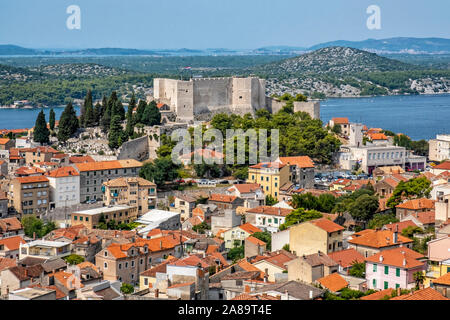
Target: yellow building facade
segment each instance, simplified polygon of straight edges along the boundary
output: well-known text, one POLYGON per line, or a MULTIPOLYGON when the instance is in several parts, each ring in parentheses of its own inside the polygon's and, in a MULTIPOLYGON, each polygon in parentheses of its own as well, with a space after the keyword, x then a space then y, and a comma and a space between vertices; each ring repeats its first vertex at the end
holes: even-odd
POLYGON ((289 182, 289 167, 283 164, 275 162, 270 162, 268 163, 260 163, 256 165, 249 167, 248 172, 248 183, 255 183, 260 184, 262 188, 265 195, 270 195, 277 200, 279 193, 280 187, 289 182))

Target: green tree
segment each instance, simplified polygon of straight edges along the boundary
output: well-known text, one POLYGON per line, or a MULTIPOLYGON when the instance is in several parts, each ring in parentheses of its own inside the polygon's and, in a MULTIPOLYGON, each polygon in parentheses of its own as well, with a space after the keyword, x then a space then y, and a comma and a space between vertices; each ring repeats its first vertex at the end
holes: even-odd
POLYGON ((45 117, 44 111, 42 110, 41 110, 38 115, 36 121, 34 129, 33 138, 35 142, 39 142, 41 145, 45 143, 49 143, 49 139, 50 133, 49 129, 47 127, 47 123, 45 117))
POLYGON ((405 182, 401 180, 394 190, 391 197, 388 199, 387 204, 388 207, 393 208, 402 202, 402 200, 407 199, 424 198, 422 197, 428 198, 432 189, 431 182, 425 177, 421 176, 409 180, 405 182))
POLYGON ((172 181, 178 178, 179 176, 178 170, 180 166, 173 163, 170 157, 166 157, 164 158, 156 158, 153 162, 145 163, 139 172, 139 176, 147 180, 152 181, 160 187, 167 181, 172 181))
POLYGON ((151 101, 146 107, 142 116, 141 122, 149 126, 160 125, 161 123, 161 114, 159 110, 155 101, 151 101))
POLYGON ((411 239, 413 239, 415 234, 423 234, 424 232, 424 230, 417 226, 409 226, 405 228, 404 228, 401 233, 403 237, 404 236, 407 237, 411 239))
POLYGON ((351 266, 351 268, 349 271, 349 275, 360 278, 365 278, 365 271, 366 267, 365 262, 362 262, 360 263, 356 261, 354 261, 351 266))
POLYGON ((204 220, 203 222, 192 227, 192 230, 196 232, 201 234, 205 234, 206 230, 210 230, 211 228, 204 220))
POLYGON ((416 290, 420 288, 423 284, 425 279, 425 276, 423 272, 421 271, 416 271, 415 273, 414 271, 413 277, 416 284, 416 290))
POLYGON ((332 129, 332 132, 336 134, 341 134, 342 132, 342 130, 341 125, 337 124, 335 124, 332 129))
POLYGON ((134 134, 134 126, 133 111, 136 106, 136 103, 135 94, 133 93, 129 103, 129 104, 127 112, 126 134, 131 138, 134 134))
POLYGON ((92 127, 96 125, 96 119, 93 104, 92 91, 88 90, 86 97, 84 101, 84 116, 82 119, 80 116, 80 123, 81 123, 83 127, 92 127))
POLYGON ((289 244, 285 244, 282 248, 283 250, 291 252, 290 251, 290 245, 289 244))
POLYGON ((269 251, 271 251, 271 244, 272 236, 270 232, 266 231, 262 232, 256 232, 252 234, 252 236, 266 243, 266 249, 269 251))
POLYGON ((123 283, 120 289, 123 294, 130 294, 134 293, 134 288, 131 284, 125 283, 123 283))
POLYGON ((296 209, 286 216, 285 223, 280 225, 279 230, 280 228, 280 231, 286 230, 289 226, 311 220, 316 220, 314 219, 322 218, 323 216, 319 211, 313 210, 306 211, 302 208, 297 208, 299 209, 296 209))
POLYGON ((373 216, 373 218, 369 221, 368 225, 368 229, 380 229, 385 225, 387 224, 399 222, 399 221, 394 214, 384 214, 378 213, 373 216))
POLYGON ((77 265, 85 261, 85 258, 79 255, 75 254, 71 254, 71 255, 64 257, 64 259, 68 264, 73 265, 77 265))
POLYGON ((135 123, 139 123, 144 124, 143 120, 144 118, 144 112, 147 106, 146 102, 144 100, 140 100, 138 104, 138 106, 136 110, 135 119, 135 123))
POLYGON ((111 121, 109 133, 109 147, 112 149, 116 149, 120 147, 123 141, 124 132, 122 128, 121 120, 119 115, 115 115, 112 119, 111 121))
POLYGON ((65 142, 77 131, 79 127, 79 123, 76 114, 76 112, 71 102, 69 102, 61 115, 58 127, 58 132, 57 136, 59 141, 65 142))
POLYGON ((45 224, 44 224, 42 220, 38 219, 36 216, 32 215, 26 215, 28 216, 24 216, 21 220, 22 226, 23 226, 25 235, 31 238, 38 237, 36 238, 41 238, 47 234, 57 228, 54 222, 49 222, 45 224))
POLYGON ((53 107, 51 110, 50 108, 49 118, 49 122, 50 130, 53 131, 55 127, 55 117, 56 117, 53 107))
POLYGON ((272 206, 278 203, 278 201, 273 197, 271 196, 273 195, 267 195, 265 199, 265 202, 267 206, 272 206))
POLYGON ((244 258, 244 246, 242 245, 240 246, 235 247, 231 249, 230 249, 227 255, 228 259, 232 260, 234 264, 235 263, 239 260, 244 258))
POLYGON ((379 202, 377 196, 371 196, 364 194, 357 198, 354 202, 349 208, 349 212, 354 219, 358 221, 365 222, 371 220, 373 216, 379 207, 379 202))

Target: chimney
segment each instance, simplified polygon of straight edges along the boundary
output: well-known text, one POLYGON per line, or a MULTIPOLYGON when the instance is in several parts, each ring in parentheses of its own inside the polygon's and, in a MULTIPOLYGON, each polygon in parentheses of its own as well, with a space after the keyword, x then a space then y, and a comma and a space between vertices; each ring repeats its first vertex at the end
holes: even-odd
POLYGON ((251 291, 251 290, 250 286, 246 285, 245 284, 244 291, 246 293, 250 293, 251 291))
POLYGON ((285 300, 289 300, 289 294, 287 290, 286 289, 284 293, 285 297, 285 300))
POLYGON ((28 271, 25 267, 24 272, 25 277, 28 277, 28 271))
POLYGON ((160 240, 160 249, 162 249, 162 240, 160 240))
POLYGON ((401 294, 401 288, 399 288, 401 287, 397 288, 397 296, 400 296, 401 294))
POLYGON ((156 299, 157 298, 159 297, 159 289, 155 289, 155 295, 154 293, 156 299))
POLYGON ((397 225, 394 233, 393 234, 393 242, 395 245, 398 241, 398 225, 397 225))
POLYGON ((309 299, 312 300, 313 298, 313 292, 311 289, 309 292, 309 299))
POLYGON ((379 260, 381 262, 383 262, 384 259, 382 255, 380 255, 379 260))
POLYGON ((33 232, 33 240, 36 240, 36 232, 33 232))

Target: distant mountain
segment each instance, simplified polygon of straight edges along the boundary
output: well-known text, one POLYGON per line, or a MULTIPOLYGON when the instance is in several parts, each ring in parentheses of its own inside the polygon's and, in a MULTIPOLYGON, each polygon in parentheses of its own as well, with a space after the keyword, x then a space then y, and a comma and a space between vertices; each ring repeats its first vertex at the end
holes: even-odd
POLYGON ((14 45, 0 45, 0 55, 36 55, 40 54, 41 51, 33 49, 29 49, 14 45))
POLYGON ((114 55, 118 56, 139 55, 174 56, 196 56, 219 55, 283 55, 290 56, 297 55, 301 53, 314 51, 326 47, 349 47, 381 54, 450 54, 450 39, 438 38, 426 38, 398 37, 397 38, 381 39, 369 39, 361 41, 351 41, 341 40, 322 43, 309 47, 274 45, 276 46, 267 46, 255 49, 246 49, 240 50, 221 48, 209 48, 204 50, 184 48, 176 49, 157 49, 147 50, 120 48, 91 48, 76 50, 45 50, 29 49, 13 45, 0 45, 0 55, 70 55, 74 56, 97 55, 114 55))
POLYGON ((437 54, 450 53, 450 39, 438 38, 422 38, 400 37, 395 38, 383 39, 378 40, 374 39, 369 39, 362 41, 348 41, 342 40, 323 43, 310 47, 309 50, 316 50, 322 48, 333 46, 340 46, 349 47, 380 53, 407 53, 411 54, 428 53, 435 53, 437 54))
POLYGON ((390 71, 397 71, 419 69, 419 67, 391 59, 379 56, 377 54, 353 48, 343 47, 327 47, 302 55, 266 65, 256 67, 254 71, 272 75, 295 74, 328 74, 341 75, 365 72, 390 71))

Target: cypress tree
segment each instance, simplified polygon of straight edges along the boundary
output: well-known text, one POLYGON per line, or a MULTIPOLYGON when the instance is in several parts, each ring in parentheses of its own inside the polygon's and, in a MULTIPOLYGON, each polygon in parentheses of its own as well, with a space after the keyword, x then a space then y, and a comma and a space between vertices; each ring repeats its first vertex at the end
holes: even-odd
POLYGON ((94 110, 95 124, 98 125, 100 124, 100 120, 102 115, 102 106, 101 104, 97 102, 97 104, 95 106, 94 110))
POLYGON ((83 127, 91 127, 95 125, 95 117, 93 108, 92 91, 90 90, 89 89, 84 102, 84 111, 83 116, 85 117, 80 117, 80 122, 83 127))
POLYGON ((41 110, 38 115, 35 123, 34 132, 34 140, 35 142, 39 142, 41 145, 49 142, 50 131, 47 127, 47 124, 43 110, 41 110))
POLYGON ((49 122, 50 130, 53 131, 55 127, 55 117, 56 117, 53 107, 50 111, 49 118, 49 122))
POLYGON ((101 123, 102 129, 106 134, 108 132, 110 127, 111 121, 111 107, 109 101, 106 105, 106 107, 103 111, 103 115, 101 119, 101 123))
POLYGON ((140 100, 138 104, 138 105, 135 116, 135 124, 140 123, 144 124, 143 121, 143 115, 147 105, 145 101, 144 100, 140 100))
POLYGON ((77 131, 79 127, 79 123, 76 114, 76 112, 71 102, 69 102, 61 115, 58 128, 58 134, 57 136, 59 141, 65 142, 77 131))
POLYGON ((127 112, 127 116, 126 133, 128 137, 132 137, 134 133, 134 126, 133 111, 136 106, 136 103, 135 94, 133 93, 131 98, 129 104, 127 112))
POLYGON ((113 106, 112 112, 111 114, 112 116, 117 115, 119 115, 121 120, 121 121, 125 120, 125 110, 123 105, 120 100, 117 100, 113 106))
POLYGON ((116 149, 120 146, 124 139, 123 138, 124 133, 122 128, 120 116, 118 115, 114 115, 111 120, 111 123, 109 131, 109 147, 112 149, 116 149))
POLYGON ((143 124, 149 125, 150 126, 159 125, 161 122, 161 114, 159 110, 155 101, 151 101, 147 106, 145 109, 143 116, 143 124))

